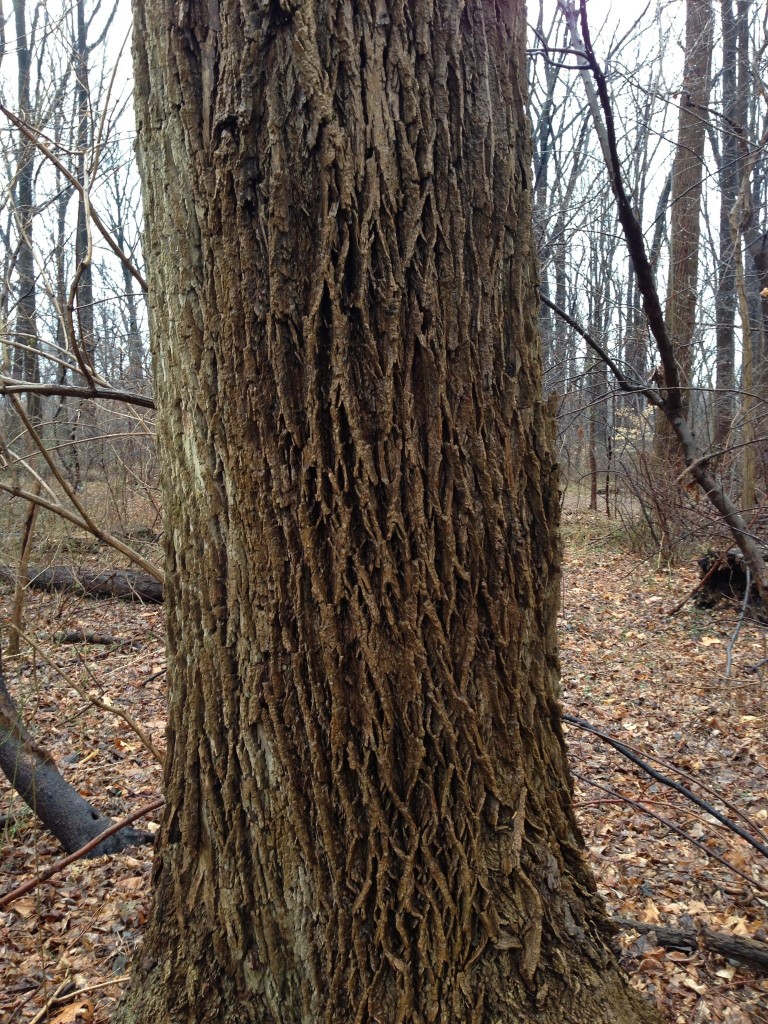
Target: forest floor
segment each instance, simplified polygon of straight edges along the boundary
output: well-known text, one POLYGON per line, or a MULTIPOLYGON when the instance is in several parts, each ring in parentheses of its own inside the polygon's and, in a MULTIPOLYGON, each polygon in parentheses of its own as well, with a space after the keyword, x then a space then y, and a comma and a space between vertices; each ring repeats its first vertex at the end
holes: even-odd
MULTIPOLYGON (((560 628, 564 710, 638 750, 666 776, 684 771, 697 793, 734 818, 740 812, 768 834, 768 731, 766 725, 768 635, 764 627, 745 621, 733 643, 740 610, 724 604, 707 611, 688 603, 674 615, 669 613, 697 584, 696 564, 667 570, 620 551, 606 518, 572 510, 565 513, 566 558, 560 628)), ((164 729, 163 618, 161 609, 30 592, 26 608, 28 646, 22 659, 6 662, 7 681, 37 742, 48 748, 69 780, 96 806, 116 819, 149 803, 161 793, 161 769, 118 712, 128 712, 161 744, 164 729), (71 645, 59 642, 62 631, 74 629, 110 635, 116 643, 71 645), (110 697, 116 715, 95 708, 87 696, 110 697)), ((644 922, 768 940, 768 861, 709 815, 636 767, 601 738, 567 724, 579 815, 591 862, 611 914, 644 922), (684 832, 688 839, 652 815, 660 816, 684 832)), ((0 1020, 4 1023, 107 1024, 126 981, 131 957, 146 919, 152 849, 146 846, 113 856, 75 862, 0 911, 0 1020)), ((658 1002, 670 1024, 768 1024, 768 978, 706 951, 678 952, 660 946, 654 933, 621 932, 618 937, 623 963, 634 985, 658 1002)), ((0 898, 62 858, 62 851, 0 779, 0 898)), ((135 824, 155 830, 158 811, 135 824)), ((0 596, 0 615, 7 616, 11 598, 0 596)))

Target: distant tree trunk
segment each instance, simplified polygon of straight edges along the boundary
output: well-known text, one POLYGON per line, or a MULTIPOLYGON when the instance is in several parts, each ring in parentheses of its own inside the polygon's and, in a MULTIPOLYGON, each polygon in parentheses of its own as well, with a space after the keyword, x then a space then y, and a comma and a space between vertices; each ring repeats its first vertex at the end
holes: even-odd
MULTIPOLYGON (((69 349, 65 315, 68 300, 67 277, 67 213, 73 189, 57 168, 56 175, 56 205, 55 292, 59 314, 56 319, 56 332, 55 339, 58 355, 61 360, 58 370, 58 384, 66 385, 72 360, 65 358, 69 349)), ((77 420, 74 414, 75 403, 64 395, 58 399, 52 419, 57 425, 58 436, 65 442, 60 445, 59 457, 73 485, 79 487, 81 480, 79 449, 77 443, 77 420)), ((58 107, 54 115, 54 137, 58 144, 64 144, 64 119, 58 107)))
MULTIPOLYGON (((654 370, 649 364, 649 329, 631 259, 628 266, 628 287, 629 293, 628 316, 630 325, 627 342, 626 366, 637 381, 647 381, 654 370)), ((651 169, 651 161, 649 153, 649 138, 652 134, 653 116, 650 103, 651 97, 647 96, 643 112, 641 132, 642 147, 639 140, 633 150, 638 151, 635 161, 637 165, 634 175, 633 196, 636 202, 636 217, 642 222, 644 201, 651 169)), ((667 214, 670 199, 672 176, 670 172, 658 196, 653 223, 654 227, 649 256, 653 269, 657 269, 663 242, 666 234, 667 214)), ((645 410, 645 400, 638 394, 625 394, 621 402, 639 415, 645 410)))
MULTIPOLYGON (((35 149, 23 133, 19 131, 18 146, 16 208, 17 229, 19 234, 18 253, 16 262, 18 295, 16 311, 15 343, 13 373, 19 379, 36 383, 39 379, 36 287, 33 240, 34 196, 33 189, 35 162, 35 149)), ((26 0, 14 0, 14 9, 18 71, 19 116, 29 123, 31 113, 30 80, 32 55, 26 26, 26 0)), ((27 399, 27 412, 33 423, 40 423, 40 397, 32 392, 27 399)))
MULTIPOLYGON (((710 88, 710 70, 713 26, 711 0, 686 0, 686 32, 684 78, 680 101, 678 136, 672 175, 670 224, 670 263, 668 293, 665 316, 668 331, 673 341, 682 387, 687 390, 691 386, 694 361, 693 351, 698 293, 698 275, 700 232, 700 213, 706 120, 710 88)), ((671 427, 665 418, 657 417, 658 450, 664 464, 668 463, 668 453, 671 445, 676 450, 671 427)), ((688 412, 690 395, 685 389, 682 396, 684 414, 688 412)))
MULTIPOLYGON (((630 271, 627 280, 627 309, 626 364, 634 379, 647 382, 651 373, 648 357, 648 330, 634 276, 630 271)), ((628 394, 623 397, 622 403, 639 414, 644 408, 644 399, 636 394, 628 394)))
MULTIPOLYGON (((135 281, 127 264, 122 262, 121 266, 124 288, 124 299, 127 307, 126 324, 126 345, 127 367, 123 366, 123 373, 129 383, 140 388, 144 381, 144 360, 136 294, 134 290, 135 281)), ((130 202, 128 193, 115 184, 113 195, 113 201, 115 210, 114 237, 120 249, 125 252, 129 252, 129 247, 126 243, 125 220, 130 209, 130 202)))
MULTIPOLYGON (((551 239, 556 233, 549 233, 547 229, 551 209, 548 176, 553 140, 551 117, 555 98, 555 91, 559 76, 559 69, 550 62, 545 62, 546 87, 535 129, 533 164, 534 185, 533 192, 533 214, 534 232, 537 248, 540 255, 541 271, 540 287, 543 295, 550 296, 549 274, 548 270, 552 255, 551 239)), ((539 310, 539 321, 544 369, 552 368, 555 381, 560 376, 555 351, 555 340, 558 327, 554 320, 554 313, 543 303, 539 310)), ((538 31, 543 34, 543 5, 539 4, 538 31)))
MULTIPOLYGON (((593 396, 590 402, 589 413, 588 451, 589 463, 590 491, 590 511, 597 512, 598 506, 598 472, 597 449, 597 403, 594 397, 594 387, 589 389, 593 396)), ((593 359, 590 373, 590 377, 596 371, 597 363, 593 359)))
MULTIPOLYGON (((78 275, 77 294, 77 323, 79 330, 78 344, 87 367, 93 370, 95 366, 95 351, 92 255, 90 249, 87 206, 81 192, 78 201, 75 255, 78 275)), ((85 0, 76 0, 76 64, 75 91, 78 122, 77 139, 77 179, 87 192, 92 185, 87 172, 87 168, 91 145, 91 121, 89 75, 89 54, 87 42, 87 28, 85 16, 85 0)))
POLYGON ((748 239, 750 257, 754 271, 754 279, 758 292, 766 291, 766 296, 761 295, 760 318, 763 334, 768 336, 768 233, 762 233, 754 232, 748 239))
MULTIPOLYGON (((134 282, 127 266, 123 265, 122 269, 127 309, 127 352, 128 360, 127 377, 129 382, 134 385, 141 386, 144 380, 144 373, 142 343, 138 320, 137 299, 133 288, 134 282)), ((116 235, 118 243, 123 248, 122 231, 116 235)))
POLYGON ((743 392, 741 414, 743 429, 742 476, 740 502, 747 518, 754 513, 756 502, 756 460, 753 388, 754 384, 754 356, 752 336, 741 255, 740 252, 737 256, 736 276, 737 280, 737 290, 741 291, 742 327, 742 373, 741 386, 743 392))
POLYGON ((288 4, 230 0, 217 5, 146 0, 134 4, 138 130, 147 219, 146 247, 167 524, 170 714, 165 813, 154 872, 155 907, 119 1022, 221 1024, 580 1022, 611 1024, 657 1019, 624 982, 613 960, 573 813, 557 699, 558 496, 549 417, 541 400, 525 90, 524 4, 450 0, 288 4))
MULTIPOLYGON (((554 225, 550 235, 550 251, 555 280, 555 302, 562 309, 567 309, 570 305, 567 291, 568 283, 567 260, 569 253, 566 218, 577 185, 583 169, 583 154, 586 149, 589 123, 586 116, 582 121, 574 148, 573 160, 570 174, 564 188, 560 185, 554 225)), ((575 374, 575 341, 573 332, 568 325, 558 322, 555 333, 554 360, 559 369, 559 375, 562 383, 558 390, 566 395, 572 390, 575 374)))
MULTIPOLYGON (((89 215, 84 194, 79 191, 75 243, 76 282, 74 328, 71 342, 81 374, 88 380, 96 369, 96 350, 93 278, 93 255, 88 220, 89 215)), ((76 0, 75 51, 75 91, 77 126, 77 146, 76 177, 88 197, 93 184, 90 179, 89 161, 91 157, 92 135, 90 102, 88 28, 85 11, 85 0, 76 0)), ((71 441, 76 450, 74 465, 77 473, 76 488, 82 484, 81 473, 87 477, 91 453, 89 445, 83 449, 82 440, 92 438, 96 431, 96 403, 79 401, 72 413, 71 441)))
MULTIPOLYGON (((748 442, 743 454, 743 475, 753 466, 757 477, 757 469, 759 465, 763 494, 768 490, 768 443, 765 438, 765 431, 761 428, 762 414, 768 394, 768 263, 767 255, 768 235, 759 235, 753 230, 747 230, 745 239, 750 257, 747 261, 746 283, 750 332, 752 339, 752 390, 757 397, 757 401, 747 393, 746 374, 746 359, 742 360, 742 387, 743 391, 741 417, 744 424, 744 440, 748 442)), ((753 503, 746 507, 752 509, 758 501, 753 489, 753 503)))
MULTIPOLYGON (((608 398, 609 392, 607 367, 603 360, 595 358, 590 350, 587 394, 589 418, 590 505, 591 511, 597 511, 600 488, 600 476, 602 472, 607 494, 609 468, 608 455, 611 449, 608 398)), ((596 214, 596 223, 591 240, 589 260, 589 279, 591 283, 588 296, 588 332, 592 337, 603 341, 609 330, 608 312, 611 296, 611 277, 616 254, 615 237, 602 219, 602 231, 596 214)), ((608 212, 609 207, 604 202, 601 212, 603 216, 608 212)))
MULTIPOLYGON (((19 131, 18 140, 16 199, 16 224, 19 237, 16 263, 18 292, 14 338, 13 374, 18 379, 30 382, 39 382, 36 277, 33 246, 35 149, 23 132, 19 131)), ((32 52, 26 24, 26 0, 13 0, 18 72, 17 82, 18 90, 19 116, 27 123, 31 123, 31 92, 30 79, 32 52)), ((25 563, 28 559, 37 513, 36 507, 32 503, 27 509, 19 559, 19 577, 15 589, 10 619, 17 628, 22 624, 25 591, 23 578, 25 563)), ((41 397, 33 392, 26 397, 26 409, 30 422, 38 427, 41 419, 41 397)), ((9 641, 9 652, 14 656, 19 650, 19 631, 12 631, 9 641)))
MULTIPOLYGON (((559 215, 556 220, 552 236, 551 250, 555 284, 555 303, 564 310, 568 306, 566 261, 567 249, 565 242, 565 226, 563 217, 559 215)), ((573 346, 572 331, 564 323, 559 323, 555 326, 553 356, 556 364, 560 369, 562 384, 559 390, 563 393, 567 393, 571 381, 569 351, 573 346)))
POLYGON ((720 196, 719 247, 719 270, 715 300, 716 332, 716 381, 714 438, 716 448, 723 445, 731 429, 735 408, 735 341, 734 322, 737 299, 736 295, 733 234, 731 229, 730 216, 739 194, 741 157, 738 132, 734 126, 744 127, 743 111, 737 87, 737 25, 733 10, 733 0, 721 0, 722 44, 722 69, 723 123, 722 127, 719 174, 720 196))

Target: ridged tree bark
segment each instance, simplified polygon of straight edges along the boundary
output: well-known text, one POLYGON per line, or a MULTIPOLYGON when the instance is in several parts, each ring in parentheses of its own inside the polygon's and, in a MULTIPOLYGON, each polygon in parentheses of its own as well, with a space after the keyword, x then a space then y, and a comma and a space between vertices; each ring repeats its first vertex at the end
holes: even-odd
POLYGON ((167 520, 170 701, 165 812, 154 869, 155 898, 144 944, 119 1022, 322 1023, 653 1021, 656 1017, 626 986, 607 947, 605 922, 574 819, 557 696, 555 622, 559 574, 557 492, 550 419, 541 401, 525 94, 524 5, 457 0, 178 3, 174 0, 137 0, 134 9, 139 144, 144 185, 152 331, 167 520))

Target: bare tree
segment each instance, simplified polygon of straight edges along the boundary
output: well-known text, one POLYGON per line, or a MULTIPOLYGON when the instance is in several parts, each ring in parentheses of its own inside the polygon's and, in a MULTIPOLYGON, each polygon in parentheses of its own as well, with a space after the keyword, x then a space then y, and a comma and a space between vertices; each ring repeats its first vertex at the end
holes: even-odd
MULTIPOLYGON (((699 445, 686 416, 684 379, 681 375, 674 340, 668 329, 642 229, 624 181, 618 146, 614 113, 606 77, 593 49, 584 0, 578 10, 564 0, 559 0, 568 19, 575 54, 583 59, 582 73, 589 71, 589 80, 585 80, 590 108, 617 208, 617 214, 632 262, 648 325, 656 344, 660 364, 655 387, 627 376, 598 342, 583 332, 612 368, 621 386, 630 392, 643 394, 663 415, 680 445, 685 467, 714 507, 741 550, 761 597, 768 597, 768 572, 759 544, 747 525, 739 507, 714 472, 711 459, 699 445)), ((560 312, 572 324, 565 311, 560 312)))

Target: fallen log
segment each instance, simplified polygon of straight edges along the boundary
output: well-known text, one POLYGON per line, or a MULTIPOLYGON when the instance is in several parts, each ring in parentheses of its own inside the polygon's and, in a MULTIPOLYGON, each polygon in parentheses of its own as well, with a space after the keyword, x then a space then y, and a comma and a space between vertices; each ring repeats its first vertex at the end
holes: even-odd
POLYGON ((86 630, 72 629, 71 630, 59 631, 53 635, 53 640, 59 644, 78 644, 101 645, 108 646, 127 643, 109 634, 86 630))
POLYGON ((0 769, 12 787, 43 824, 57 839, 68 854, 90 843, 88 857, 118 852, 133 846, 153 843, 153 834, 127 827, 122 828, 97 843, 92 842, 115 823, 83 798, 73 786, 59 772, 50 753, 36 743, 26 729, 8 690, 0 668, 0 769))
MULTIPOLYGON (((37 569, 30 566, 28 570, 30 588, 51 592, 72 592, 95 598, 114 598, 145 603, 163 603, 163 585, 148 574, 132 570, 111 570, 101 571, 54 566, 44 569, 37 569)), ((16 572, 12 567, 0 565, 0 581, 15 584, 16 572)))
POLYGON ((641 934, 653 933, 659 945, 669 948, 686 951, 693 951, 702 948, 749 967, 758 972, 768 974, 768 944, 756 940, 710 930, 703 926, 696 930, 689 930, 656 925, 623 918, 611 918, 612 922, 620 931, 635 931, 641 934))

